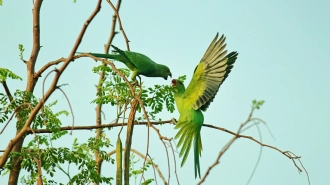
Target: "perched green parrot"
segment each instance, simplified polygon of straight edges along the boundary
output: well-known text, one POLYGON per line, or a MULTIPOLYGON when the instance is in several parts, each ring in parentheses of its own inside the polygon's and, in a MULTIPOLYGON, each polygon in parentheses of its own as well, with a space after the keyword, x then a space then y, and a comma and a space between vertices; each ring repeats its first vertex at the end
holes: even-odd
MULTIPOLYGON (((115 50, 115 54, 106 54, 92 53, 88 53, 96 57, 111 59, 122 62, 123 63, 132 71, 131 79, 135 81, 136 80, 136 76, 141 75, 143 75, 147 77, 161 77, 167 80, 168 76, 172 77, 170 70, 167 66, 160 64, 158 64, 145 55, 139 53, 128 51, 123 51, 116 47, 112 45, 112 46, 115 50)), ((76 52, 79 53, 83 53, 81 52, 76 52)))
POLYGON ((182 81, 175 79, 172 80, 172 84, 174 93, 174 99, 180 115, 179 119, 174 129, 179 129, 179 132, 176 134, 175 139, 180 138, 177 147, 181 147, 179 156, 183 157, 181 166, 183 166, 188 156, 191 147, 193 142, 195 177, 200 176, 200 166, 199 157, 201 156, 202 144, 200 131, 204 121, 204 117, 201 111, 206 111, 210 104, 213 100, 220 86, 228 76, 237 58, 238 52, 232 52, 226 55, 227 51, 225 48, 225 37, 222 35, 218 41, 218 33, 206 51, 200 62, 196 67, 192 78, 186 90, 182 81))

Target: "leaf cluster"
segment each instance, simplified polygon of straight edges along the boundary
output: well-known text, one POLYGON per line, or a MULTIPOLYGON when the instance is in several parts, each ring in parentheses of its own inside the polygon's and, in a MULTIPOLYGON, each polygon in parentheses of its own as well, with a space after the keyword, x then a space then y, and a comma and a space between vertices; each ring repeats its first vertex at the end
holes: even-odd
MULTIPOLYGON (((109 67, 104 65, 101 65, 94 68, 93 71, 95 73, 104 73, 105 77, 101 84, 99 92, 96 99, 92 101, 92 103, 101 104, 109 104, 117 107, 118 116, 125 111, 125 107, 129 107, 129 103, 134 98, 126 82, 117 74, 109 67)), ((154 85, 154 87, 150 87, 146 88, 141 85, 141 88, 137 87, 135 89, 135 94, 138 94, 143 102, 145 107, 148 108, 148 116, 155 120, 158 113, 162 112, 165 106, 167 110, 172 113, 175 110, 174 101, 172 90, 172 87, 168 85, 154 85)), ((118 71, 122 72, 127 78, 130 74, 130 71, 125 68, 118 71)), ((137 111, 141 114, 141 106, 138 106, 137 111)), ((142 120, 144 116, 140 116, 137 120, 142 120)))
MULTIPOLYGON (((135 154, 131 152, 130 155, 130 175, 129 175, 130 177, 133 176, 136 182, 137 177, 142 174, 142 173, 147 171, 151 166, 152 165, 150 161, 147 161, 144 167, 142 167, 139 169, 135 169, 134 167, 140 160, 141 159, 136 159, 135 160, 136 156, 135 154)), ((146 179, 143 183, 142 181, 142 185, 146 185, 149 184, 155 180, 152 178, 148 178, 150 179, 146 179)))
POLYGON ((8 69, 4 68, 0 68, 0 81, 1 83, 7 80, 7 78, 22 80, 23 79, 8 69))

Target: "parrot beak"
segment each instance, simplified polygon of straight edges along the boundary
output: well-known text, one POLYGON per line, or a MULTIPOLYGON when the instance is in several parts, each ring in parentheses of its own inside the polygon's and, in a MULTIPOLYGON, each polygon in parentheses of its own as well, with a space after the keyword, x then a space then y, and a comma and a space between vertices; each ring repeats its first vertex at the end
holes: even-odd
POLYGON ((176 81, 177 83, 176 79, 173 79, 172 81, 172 85, 173 87, 176 86, 176 81))
POLYGON ((167 77, 164 77, 164 78, 166 81, 169 75, 172 79, 172 75, 170 71, 167 77))

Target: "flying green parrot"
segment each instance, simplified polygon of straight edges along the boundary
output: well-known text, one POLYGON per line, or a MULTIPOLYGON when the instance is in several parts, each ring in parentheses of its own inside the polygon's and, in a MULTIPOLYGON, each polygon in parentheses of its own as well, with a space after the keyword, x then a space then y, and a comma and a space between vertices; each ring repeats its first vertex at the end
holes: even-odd
POLYGON ((204 121, 204 117, 201 111, 206 111, 210 104, 213 100, 220 86, 228 76, 237 58, 238 52, 232 52, 226 55, 227 51, 225 48, 225 37, 222 35, 218 41, 218 33, 206 51, 200 62, 196 67, 192 78, 186 90, 182 81, 175 79, 172 80, 172 84, 174 93, 174 98, 178 110, 180 114, 179 120, 176 124, 175 129, 179 129, 179 132, 176 134, 175 139, 180 138, 177 147, 181 147, 179 156, 183 157, 181 166, 183 166, 188 156, 191 147, 193 142, 194 156, 195 179, 197 176, 197 172, 200 179, 200 166, 199 157, 201 156, 202 144, 200 131, 204 121))
MULTIPOLYGON (((136 82, 136 76, 141 75, 143 75, 147 77, 161 77, 167 80, 168 76, 172 77, 170 70, 167 66, 160 64, 158 64, 145 55, 135 52, 127 51, 123 51, 116 47, 112 45, 111 45, 115 50, 115 54, 106 54, 92 53, 88 53, 96 57, 111 59, 122 62, 123 63, 132 71, 131 79, 136 82)), ((79 53, 83 53, 81 52, 76 52, 79 53)))

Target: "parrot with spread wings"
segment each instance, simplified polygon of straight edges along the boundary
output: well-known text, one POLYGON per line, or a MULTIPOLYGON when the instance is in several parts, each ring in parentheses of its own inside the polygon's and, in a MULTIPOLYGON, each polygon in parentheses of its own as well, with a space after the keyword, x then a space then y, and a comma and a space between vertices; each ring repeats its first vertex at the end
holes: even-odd
POLYGON ((179 156, 183 157, 181 165, 182 167, 187 159, 190 149, 193 143, 195 178, 200 175, 200 159, 202 148, 202 144, 200 131, 204 121, 204 117, 202 111, 206 111, 210 104, 213 100, 218 91, 220 86, 228 76, 237 58, 238 54, 237 52, 232 52, 227 55, 225 54, 227 53, 224 34, 218 40, 218 33, 206 51, 200 62, 196 67, 191 80, 187 88, 186 89, 182 81, 175 79, 172 80, 172 85, 174 93, 174 98, 178 110, 180 114, 179 120, 176 124, 175 129, 179 129, 178 133, 176 134, 175 139, 180 139, 176 147, 181 147, 179 156))
MULTIPOLYGON (((123 51, 118 48, 115 46, 111 45, 115 50, 115 54, 108 54, 92 53, 88 53, 96 57, 111 59, 122 62, 123 63, 132 71, 131 79, 136 82, 136 76, 141 75, 143 75, 147 77, 161 77, 167 80, 168 76, 172 77, 172 75, 170 69, 166 66, 155 62, 148 57, 142 54, 135 52, 127 51, 123 51)), ((79 53, 83 53, 81 52, 76 52, 79 53)))

